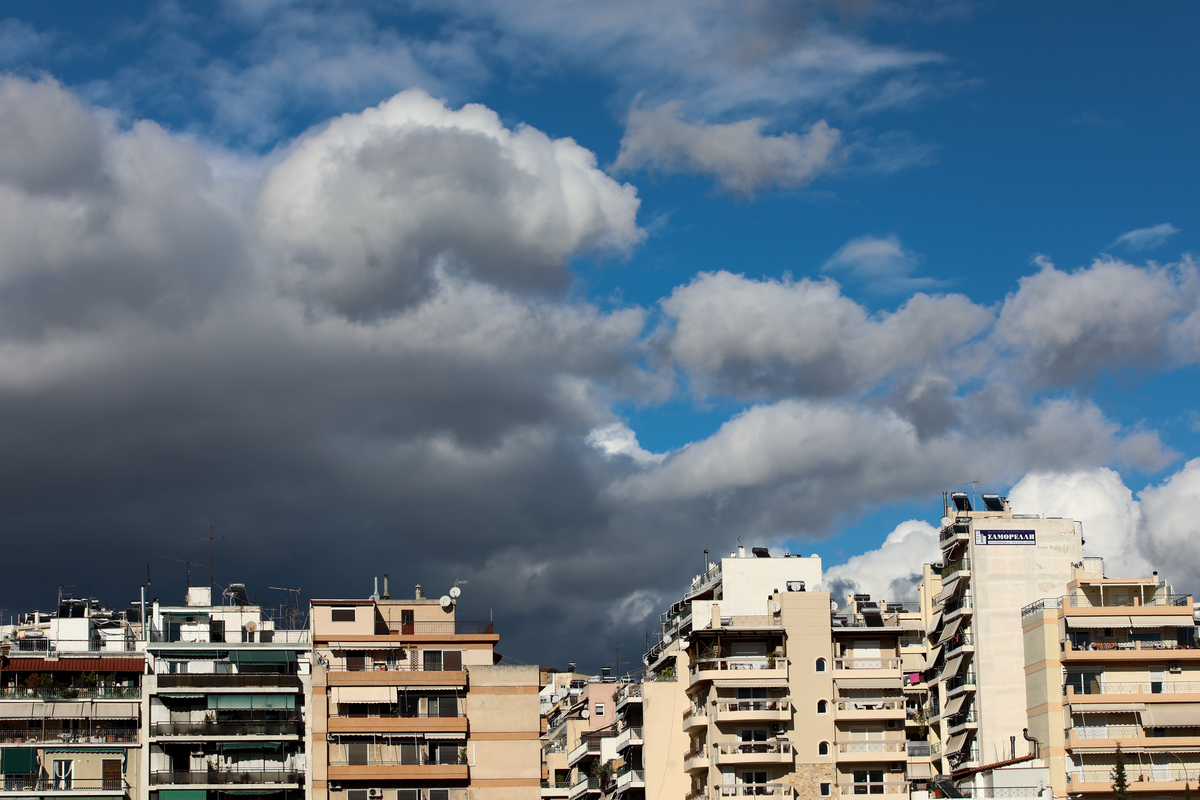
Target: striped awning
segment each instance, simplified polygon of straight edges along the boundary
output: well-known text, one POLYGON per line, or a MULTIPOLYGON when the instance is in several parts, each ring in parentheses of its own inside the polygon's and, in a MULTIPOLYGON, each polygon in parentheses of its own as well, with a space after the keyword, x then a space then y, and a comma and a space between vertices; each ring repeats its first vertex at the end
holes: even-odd
POLYGON ((945 708, 942 717, 947 718, 957 715, 964 704, 968 696, 967 694, 960 694, 949 701, 945 708))
POLYGON ((1104 615, 1102 616, 1067 616, 1066 621, 1067 628, 1076 629, 1117 628, 1124 628, 1129 627, 1129 616, 1104 615))
POLYGON ((1187 627, 1192 627, 1195 623, 1193 615, 1146 615, 1140 616, 1132 615, 1128 618, 1130 627, 1137 628, 1187 627))
POLYGON ((949 624, 943 631, 939 639, 939 643, 944 643, 955 635, 956 635, 963 621, 963 617, 959 617, 949 624))
POLYGON ((1142 713, 1143 724, 1148 727, 1191 727, 1200 726, 1200 711, 1195 704, 1181 703, 1149 703, 1142 713))
POLYGON ((965 743, 967 737, 967 733, 959 733, 953 735, 950 739, 944 751, 947 754, 955 753, 961 750, 965 743))

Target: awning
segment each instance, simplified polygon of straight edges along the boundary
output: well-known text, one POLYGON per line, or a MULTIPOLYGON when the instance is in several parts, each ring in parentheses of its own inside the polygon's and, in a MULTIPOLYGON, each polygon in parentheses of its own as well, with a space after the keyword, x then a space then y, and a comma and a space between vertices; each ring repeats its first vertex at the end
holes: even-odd
POLYGON ((1066 623, 1068 628, 1077 629, 1116 628, 1129 628, 1129 616, 1067 616, 1066 623))
POLYGON ((237 789, 227 789, 223 788, 217 791, 221 794, 249 796, 250 795, 260 796, 280 794, 285 790, 273 788, 237 789))
POLYGON ((205 800, 207 791, 202 789, 198 790, 192 789, 183 790, 177 789, 159 789, 158 794, 159 800, 205 800))
POLYGON ((46 717, 57 719, 75 719, 84 718, 90 716, 90 703, 72 702, 55 702, 47 704, 47 710, 46 717))
POLYGON ((947 704, 942 714, 943 718, 948 718, 957 715, 969 696, 964 693, 952 698, 947 704))
POLYGON ((953 735, 950 739, 944 751, 945 754, 949 754, 959 752, 963 747, 968 734, 964 733, 959 733, 953 735))
POLYGON ((927 630, 931 632, 935 631, 937 627, 941 622, 943 614, 942 610, 938 609, 932 615, 927 630))
POLYGON ((201 699, 206 697, 207 695, 199 693, 188 692, 186 693, 177 693, 168 689, 159 692, 160 696, 167 700, 190 699, 201 699))
MULTIPOLYGON (((1119 712, 1130 713, 1142 713, 1145 709, 1147 704, 1141 703, 1099 703, 1083 705, 1077 702, 1072 707, 1071 714, 1106 713, 1115 713, 1119 712)), ((1076 695, 1077 700, 1080 696, 1076 695)))
POLYGON ((941 645, 936 645, 931 649, 927 658, 927 669, 935 665, 940 655, 942 649, 941 645))
POLYGON ((1162 704, 1152 703, 1146 705, 1146 709, 1142 714, 1143 724, 1148 727, 1189 727, 1200 726, 1200 710, 1194 704, 1178 703, 1166 703, 1162 704))
POLYGON ((961 654, 954 656, 947 661, 942 674, 948 677, 950 676, 957 675, 964 659, 964 655, 961 654))
POLYGON ((121 702, 119 703, 95 703, 93 707, 92 717, 98 719, 119 719, 138 718, 140 711, 139 704, 121 702))
POLYGON ((241 664, 254 665, 269 664, 282 665, 296 662, 296 653, 291 650, 231 650, 230 655, 231 662, 241 664))
POLYGON ((34 748, 2 748, 0 752, 0 772, 7 774, 30 774, 36 771, 36 752, 34 748))
POLYGON ((40 658, 29 658, 13 657, 5 668, 5 672, 85 672, 110 673, 114 672, 127 673, 143 673, 145 658, 141 652, 127 657, 118 656, 95 658, 82 658, 64 657, 53 661, 40 658))
POLYGON ((252 696, 252 709, 268 709, 272 710, 295 709, 295 695, 285 694, 257 694, 252 696))
POLYGON ((468 734, 464 731, 459 731, 457 732, 427 732, 423 735, 425 739, 458 740, 465 740, 468 734))
POLYGON ((958 577, 961 573, 957 571, 952 577, 944 580, 942 589, 936 598, 935 602, 941 604, 954 595, 957 591, 958 577))
POLYGON ((161 660, 174 661, 214 661, 223 660, 227 657, 227 653, 223 653, 216 651, 194 651, 168 650, 153 653, 153 656, 161 660))
POLYGON ((939 639, 939 643, 944 643, 955 635, 956 635, 963 621, 963 617, 958 617, 944 629, 939 639))
MULTIPOLYGON (((395 686, 340 686, 331 688, 332 702, 339 704, 354 703, 372 703, 387 704, 396 702, 397 690, 395 686)), ((422 692, 426 687, 421 687, 422 692)))
POLYGON ((1191 627, 1196 623, 1192 615, 1145 615, 1141 616, 1131 615, 1128 619, 1131 627, 1136 628, 1187 627, 1191 627))
POLYGON ((209 618, 209 612, 186 609, 180 609, 168 610, 164 609, 159 612, 161 617, 182 618, 202 617, 209 618))
POLYGON ((16 703, 6 702, 0 705, 0 719, 12 720, 13 719, 20 719, 25 720, 34 718, 34 703, 16 703))
POLYGON ((902 672, 907 673, 914 673, 923 672, 926 668, 927 664, 924 654, 918 653, 912 653, 908 654, 902 654, 902 672))
POLYGON ((253 695, 233 694, 216 694, 212 695, 208 695, 208 709, 225 709, 248 710, 253 708, 253 695))
POLYGON ((221 742, 217 744, 220 750, 271 750, 275 751, 280 750, 282 746, 282 742, 276 741, 245 741, 241 742, 221 742))
POLYGON ((835 680, 839 688, 858 689, 902 689, 901 682, 899 679, 867 679, 845 678, 839 678, 835 680))

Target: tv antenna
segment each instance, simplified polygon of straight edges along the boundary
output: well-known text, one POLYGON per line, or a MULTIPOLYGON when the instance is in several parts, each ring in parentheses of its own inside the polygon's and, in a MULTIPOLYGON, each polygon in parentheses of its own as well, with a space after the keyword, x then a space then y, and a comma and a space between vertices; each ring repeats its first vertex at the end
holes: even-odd
POLYGON ((172 557, 162 555, 161 558, 185 564, 185 572, 188 589, 191 587, 190 578, 190 566, 195 566, 202 567, 203 565, 172 557))
POLYGON ((972 500, 972 508, 976 509, 976 493, 978 485, 981 483, 981 479, 977 478, 960 485, 965 486, 971 486, 972 500))
POLYGON ((271 586, 267 588, 285 592, 284 615, 289 621, 289 629, 295 628, 294 624, 299 615, 299 598, 300 588, 291 588, 271 586), (294 593, 296 601, 294 605, 291 602, 291 597, 294 593))
POLYGON ((71 584, 67 585, 62 585, 58 587, 58 601, 57 605, 61 607, 63 596, 63 590, 67 588, 73 588, 77 585, 71 584))
POLYGON ((192 540, 187 543, 198 543, 207 540, 209 543, 210 554, 209 565, 209 570, 210 578, 208 586, 211 588, 213 585, 213 545, 214 539, 220 539, 225 540, 226 536, 215 537, 213 533, 213 526, 210 525, 210 532, 209 536, 195 540, 192 540))
POLYGON ((614 645, 616 660, 613 666, 617 677, 621 676, 621 664, 627 664, 630 662, 622 662, 620 658, 621 646, 619 641, 614 641, 614 645))

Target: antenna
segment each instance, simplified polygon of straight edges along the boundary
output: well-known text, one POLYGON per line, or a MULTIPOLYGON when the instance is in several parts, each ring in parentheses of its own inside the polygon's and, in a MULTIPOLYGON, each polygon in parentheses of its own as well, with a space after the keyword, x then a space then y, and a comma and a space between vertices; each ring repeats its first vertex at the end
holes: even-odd
POLYGON ((75 586, 73 583, 68 585, 62 585, 58 587, 58 601, 57 605, 61 607, 63 595, 63 589, 68 588, 74 588, 75 586))
POLYGON ((627 664, 630 662, 622 662, 620 658, 621 646, 619 641, 614 641, 614 647, 616 656, 616 660, 613 664, 617 677, 621 675, 621 664, 627 664))
POLYGON ((981 479, 977 478, 960 485, 965 486, 971 486, 972 500, 972 508, 976 509, 976 493, 978 485, 981 483, 981 479))
POLYGON ((208 585, 211 589, 213 585, 213 543, 214 539, 220 539, 224 540, 227 538, 223 535, 219 537, 214 537, 213 532, 213 526, 210 525, 210 533, 208 537, 189 541, 188 543, 196 543, 205 541, 206 538, 209 543, 210 554, 209 565, 210 580, 208 585))
POLYGON ((294 623, 299 614, 299 598, 300 588, 291 588, 270 586, 271 589, 285 592, 284 616, 290 620, 289 629, 295 629, 294 623), (290 602, 293 592, 296 596, 296 602, 294 608, 290 602))
POLYGON ((185 572, 188 589, 191 587, 190 578, 190 566, 203 566, 185 560, 162 555, 159 557, 169 560, 185 564, 185 572))

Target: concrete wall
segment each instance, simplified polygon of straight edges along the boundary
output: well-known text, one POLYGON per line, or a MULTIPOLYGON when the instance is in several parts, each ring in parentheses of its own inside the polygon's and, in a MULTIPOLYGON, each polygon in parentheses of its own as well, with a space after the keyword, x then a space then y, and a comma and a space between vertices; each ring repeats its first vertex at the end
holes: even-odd
POLYGON ((691 704, 686 694, 688 666, 688 655, 681 651, 676 658, 677 679, 672 681, 648 681, 643 684, 643 746, 642 755, 645 774, 645 800, 679 800, 690 791, 690 781, 683 769, 683 754, 688 748, 688 737, 682 730, 682 714, 691 704))
MULTIPOLYGON (((757 558, 749 555, 742 558, 722 558, 722 597, 719 601, 722 615, 727 616, 768 614, 767 604, 774 591, 785 592, 787 581, 804 581, 809 592, 819 587, 821 580, 821 559, 817 557, 757 558)), ((701 620, 708 617, 695 617, 694 611, 694 619, 701 620)))
POLYGON ((541 759, 538 693, 540 687, 538 666, 494 666, 468 666, 467 716, 469 721, 468 758, 471 768, 471 783, 467 796, 473 800, 523 800, 540 797, 541 759))

